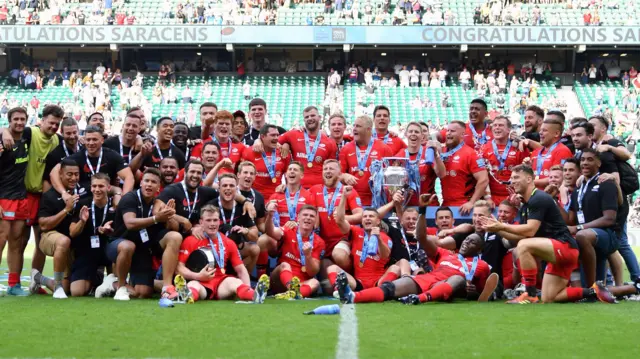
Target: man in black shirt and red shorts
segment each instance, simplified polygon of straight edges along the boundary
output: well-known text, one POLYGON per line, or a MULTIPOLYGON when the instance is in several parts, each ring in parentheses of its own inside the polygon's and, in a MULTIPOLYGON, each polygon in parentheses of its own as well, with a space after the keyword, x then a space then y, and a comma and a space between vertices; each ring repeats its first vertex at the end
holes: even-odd
POLYGON ((537 260, 544 260, 547 264, 542 284, 542 302, 573 302, 586 298, 596 298, 601 301, 614 304, 615 299, 603 285, 596 283, 592 288, 582 288, 568 287, 572 271, 578 267, 578 260, 579 254, 578 245, 570 233, 561 215, 554 199, 543 191, 536 189, 534 182, 534 173, 530 166, 520 165, 512 169, 511 182, 512 186, 516 193, 521 196, 523 205, 520 211, 520 224, 516 225, 499 222, 493 218, 485 217, 478 219, 486 231, 496 233, 508 240, 517 242, 516 254, 520 263, 522 282, 526 288, 526 292, 507 303, 512 304, 528 304, 541 302, 537 296, 536 282, 538 273, 537 260))

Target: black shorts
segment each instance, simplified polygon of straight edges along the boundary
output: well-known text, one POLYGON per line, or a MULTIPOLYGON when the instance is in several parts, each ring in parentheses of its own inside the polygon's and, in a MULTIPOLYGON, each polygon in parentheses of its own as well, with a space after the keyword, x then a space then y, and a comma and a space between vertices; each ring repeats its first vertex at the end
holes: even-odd
POLYGON ((99 284, 100 279, 97 273, 98 267, 104 267, 111 266, 111 261, 106 257, 106 253, 98 249, 96 250, 81 252, 74 252, 74 260, 71 267, 71 282, 82 280, 87 280, 99 284))

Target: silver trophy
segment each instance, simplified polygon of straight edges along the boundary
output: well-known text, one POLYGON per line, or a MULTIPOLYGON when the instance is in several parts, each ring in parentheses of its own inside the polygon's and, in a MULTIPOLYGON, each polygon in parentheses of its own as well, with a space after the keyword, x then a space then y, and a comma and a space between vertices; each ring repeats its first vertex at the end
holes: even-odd
MULTIPOLYGON (((409 163, 409 159, 397 157, 384 158, 382 170, 383 176, 383 189, 387 196, 388 201, 392 201, 393 196, 398 190, 402 190, 405 198, 405 204, 408 202, 413 193, 408 190, 409 186, 409 174, 406 167, 409 163)), ((394 209, 389 219, 392 224, 397 228, 398 219, 396 211, 394 209)))

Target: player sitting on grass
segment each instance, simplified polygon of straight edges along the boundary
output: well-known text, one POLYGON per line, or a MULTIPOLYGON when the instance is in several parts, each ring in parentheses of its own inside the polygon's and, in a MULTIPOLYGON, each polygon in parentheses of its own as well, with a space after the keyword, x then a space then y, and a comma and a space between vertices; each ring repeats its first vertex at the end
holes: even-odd
POLYGON ((187 237, 181 244, 177 270, 178 274, 175 279, 176 288, 181 298, 189 302, 191 297, 193 301, 204 300, 218 300, 233 299, 237 296, 241 300, 263 303, 269 287, 269 279, 267 275, 261 275, 255 291, 251 289, 249 274, 242 260, 236 244, 218 230, 221 225, 219 208, 212 205, 204 205, 200 212, 200 223, 205 239, 200 240, 193 236, 187 237))
POLYGON ((274 227, 273 216, 277 209, 277 203, 272 201, 266 206, 267 214, 265 226, 267 235, 279 242, 279 247, 281 252, 278 265, 271 274, 275 289, 277 299, 300 299, 304 297, 309 297, 318 290, 320 283, 314 278, 320 269, 320 265, 325 249, 325 241, 313 232, 318 218, 318 213, 316 208, 310 205, 303 205, 297 216, 297 227, 292 228, 284 227, 274 227))
POLYGON ((486 301, 496 288, 498 281, 498 275, 490 273, 490 267, 478 257, 482 253, 483 239, 475 233, 471 234, 463 241, 458 254, 437 246, 435 237, 427 238, 426 231, 426 207, 429 197, 424 195, 420 197, 420 216, 417 223, 416 232, 418 240, 425 251, 434 269, 431 273, 403 277, 392 282, 387 282, 377 287, 357 292, 353 292, 347 282, 347 276, 345 272, 338 273, 337 285, 342 303, 356 303, 379 302, 395 299, 399 299, 406 304, 416 304, 433 301, 445 301, 450 299, 454 293, 459 291, 466 292, 468 298, 476 298, 480 301, 486 301))

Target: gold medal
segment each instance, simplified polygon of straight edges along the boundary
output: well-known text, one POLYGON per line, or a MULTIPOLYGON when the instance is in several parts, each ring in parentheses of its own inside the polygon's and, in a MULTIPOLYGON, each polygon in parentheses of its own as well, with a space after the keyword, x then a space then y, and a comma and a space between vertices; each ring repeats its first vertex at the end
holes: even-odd
POLYGON ((307 166, 308 168, 312 168, 313 167, 313 163, 312 162, 308 162, 307 166))
POLYGON ((358 175, 362 177, 363 175, 364 177, 364 171, 360 170, 358 173, 358 175))
POLYGON ((306 273, 306 266, 302 266, 301 270, 303 270, 301 271, 306 273))
POLYGON ((277 183, 277 179, 276 178, 272 178, 271 182, 272 180, 272 183, 276 184, 274 183, 277 183))
POLYGON ((227 271, 223 268, 220 269, 220 270, 222 274, 225 274, 226 272, 227 271))
POLYGON ((359 266, 361 269, 364 265, 364 263, 363 262, 359 262, 359 266))

